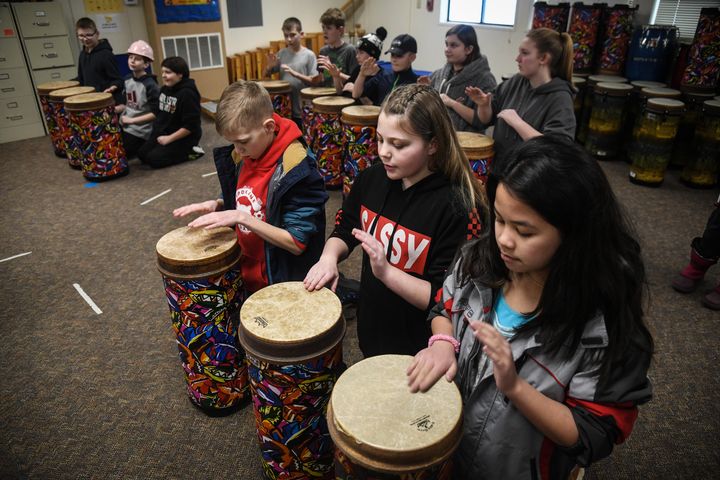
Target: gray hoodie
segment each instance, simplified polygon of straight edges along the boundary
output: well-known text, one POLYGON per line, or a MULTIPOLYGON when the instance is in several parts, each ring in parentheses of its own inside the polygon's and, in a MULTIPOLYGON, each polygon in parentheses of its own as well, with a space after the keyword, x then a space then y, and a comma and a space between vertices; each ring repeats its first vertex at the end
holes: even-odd
MULTIPOLYGON (((466 65, 461 71, 454 75, 452 65, 448 63, 444 67, 433 72, 430 78, 431 86, 441 94, 445 93, 451 98, 458 101, 471 109, 475 109, 475 104, 465 93, 465 87, 470 86, 477 86, 485 92, 490 92, 494 90, 497 84, 495 78, 491 73, 488 61, 485 55, 480 54, 478 58, 466 65)), ((456 131, 480 131, 479 125, 473 125, 469 124, 453 110, 448 108, 449 116, 456 131)))
POLYGON ((548 83, 532 88, 528 79, 517 73, 508 80, 501 83, 493 94, 491 105, 493 113, 489 125, 495 125, 493 136, 495 143, 495 162, 501 161, 513 147, 522 142, 521 138, 515 130, 501 119, 496 118, 498 113, 506 109, 514 109, 522 119, 542 134, 559 134, 574 138, 576 126, 573 105, 573 97, 576 89, 568 82, 558 77, 553 78, 548 83))

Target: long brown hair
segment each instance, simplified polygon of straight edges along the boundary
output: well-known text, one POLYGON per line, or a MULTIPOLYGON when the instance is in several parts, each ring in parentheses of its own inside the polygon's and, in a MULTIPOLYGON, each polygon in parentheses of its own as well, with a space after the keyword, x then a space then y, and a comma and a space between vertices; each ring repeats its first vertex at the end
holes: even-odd
POLYGON ((573 41, 569 34, 564 32, 560 33, 554 30, 547 28, 537 28, 529 31, 526 36, 529 39, 535 44, 540 54, 547 54, 551 57, 550 68, 552 77, 559 77, 569 82, 572 82, 573 62, 573 41))
POLYGON ((429 86, 417 84, 401 86, 390 93, 383 103, 382 112, 403 117, 400 123, 408 132, 420 136, 428 142, 435 141, 437 146, 436 153, 431 156, 428 167, 430 171, 443 173, 458 188, 463 204, 469 211, 480 206, 485 210, 484 194, 483 189, 471 170, 468 160, 460 145, 445 106, 438 92, 429 86))

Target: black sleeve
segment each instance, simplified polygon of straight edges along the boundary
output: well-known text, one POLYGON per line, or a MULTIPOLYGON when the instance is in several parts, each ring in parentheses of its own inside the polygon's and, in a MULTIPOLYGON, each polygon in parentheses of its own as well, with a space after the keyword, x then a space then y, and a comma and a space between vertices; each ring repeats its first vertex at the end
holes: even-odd
POLYGON ((159 110, 159 99, 160 89, 157 83, 154 78, 148 77, 145 81, 147 100, 148 106, 151 111, 157 115, 157 111, 159 110))
POLYGON ((181 127, 185 128, 194 133, 198 133, 200 130, 201 116, 200 99, 199 94, 195 91, 184 92, 182 96, 182 106, 180 110, 180 123, 181 127))

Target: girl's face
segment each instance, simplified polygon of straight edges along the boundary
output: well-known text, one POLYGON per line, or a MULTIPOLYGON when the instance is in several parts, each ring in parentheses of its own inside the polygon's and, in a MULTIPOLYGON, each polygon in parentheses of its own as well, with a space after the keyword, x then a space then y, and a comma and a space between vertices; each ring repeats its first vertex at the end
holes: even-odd
POLYGON ((438 150, 434 142, 426 142, 421 136, 409 133, 402 127, 401 122, 403 118, 401 115, 388 115, 381 111, 378 121, 377 131, 378 149, 379 156, 385 168, 387 176, 392 180, 402 180, 404 188, 408 188, 431 174, 428 166, 431 156, 438 150))
POLYGON ((445 50, 444 50, 447 62, 454 65, 462 65, 466 60, 472 51, 473 46, 467 46, 461 42, 457 35, 452 34, 445 37, 445 50))
POLYGON ((532 208, 518 199, 501 183, 497 189, 494 205, 495 215, 495 238, 500 251, 502 260, 510 271, 516 273, 536 273, 545 276, 549 270, 550 263, 561 243, 561 235, 558 229, 549 223, 532 208))
POLYGON ((549 56, 546 54, 540 54, 535 43, 527 37, 525 37, 520 46, 518 55, 516 60, 520 74, 527 78, 533 77, 535 75, 543 68, 548 68, 548 64, 549 56))
POLYGON ((179 74, 165 67, 161 67, 161 76, 163 80, 165 86, 171 87, 175 85, 181 81, 183 77, 182 74, 179 74))

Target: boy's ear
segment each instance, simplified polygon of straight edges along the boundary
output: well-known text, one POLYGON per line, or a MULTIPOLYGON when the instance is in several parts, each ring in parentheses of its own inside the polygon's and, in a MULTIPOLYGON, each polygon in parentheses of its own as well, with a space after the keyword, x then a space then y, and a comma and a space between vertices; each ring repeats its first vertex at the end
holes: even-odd
POLYGON ((415 53, 411 53, 409 58, 411 63, 415 61, 416 57, 416 54, 415 53))
POLYGON ((269 134, 274 132, 276 124, 273 118, 272 117, 265 120, 262 125, 263 129, 269 134))

